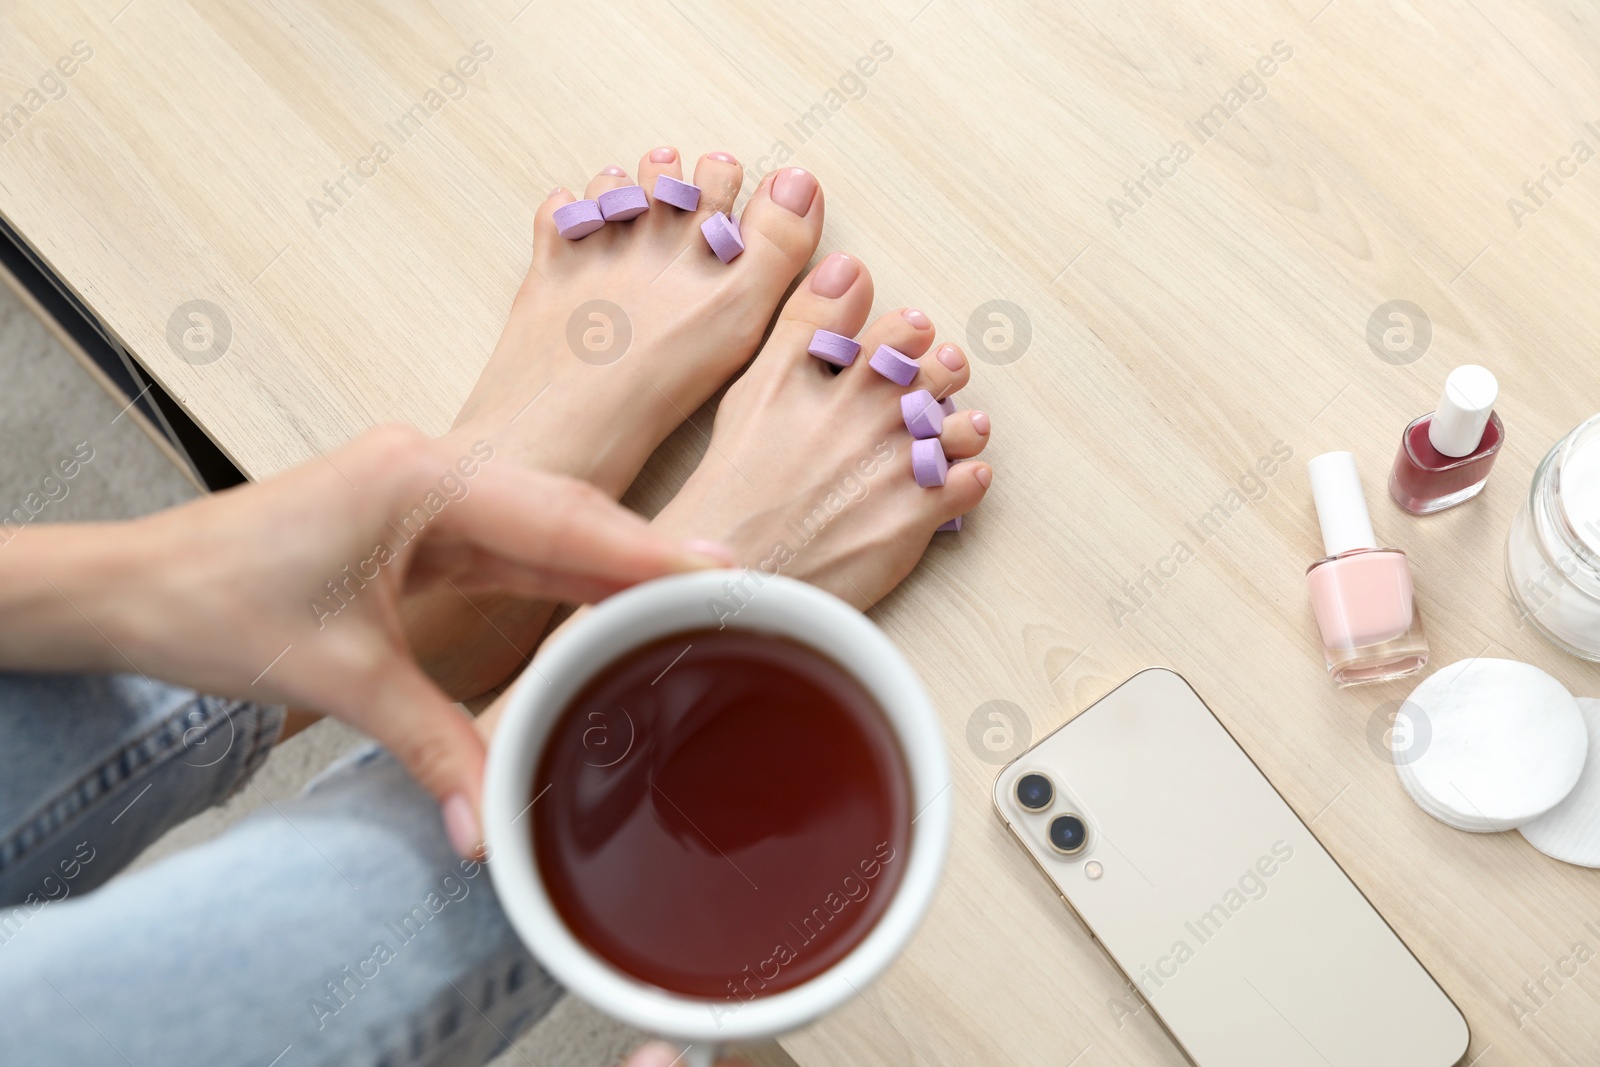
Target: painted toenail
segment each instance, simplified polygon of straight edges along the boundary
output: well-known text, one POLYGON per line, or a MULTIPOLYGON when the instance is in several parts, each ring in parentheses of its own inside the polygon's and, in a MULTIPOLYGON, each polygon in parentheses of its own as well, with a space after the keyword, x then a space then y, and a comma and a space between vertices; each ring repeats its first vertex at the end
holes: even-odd
POLYGON ((936 528, 936 532, 961 532, 963 516, 957 516, 957 517, 943 524, 936 528))
POLYGON ((610 165, 602 169, 601 173, 612 176, 621 177, 626 177, 626 172, 621 168, 614 165, 610 165))
POLYGON ((647 211, 649 207, 648 199, 642 187, 635 184, 601 192, 596 199, 603 217, 607 221, 627 221, 647 211))
POLYGON ((694 211, 698 208, 701 192, 699 187, 665 175, 661 175, 657 178, 652 194, 654 199, 686 211, 694 211))
POLYGON ((692 539, 684 542, 683 547, 694 556, 703 557, 725 567, 732 567, 736 561, 732 550, 727 546, 719 542, 700 539, 692 539))
POLYGON ((860 350, 860 344, 853 339, 825 330, 817 329, 807 348, 809 354, 830 364, 840 367, 846 367, 852 365, 860 350))
POLYGON ((989 488, 992 480, 992 469, 987 466, 979 466, 974 472, 974 477, 984 489, 989 488))
POLYGON ((957 411, 957 406, 953 398, 947 397, 939 401, 939 407, 942 413, 946 416, 953 414, 957 411))
POLYGON ((675 149, 670 147, 659 147, 650 152, 649 157, 652 162, 661 163, 670 163, 677 159, 677 153, 675 149))
POLYGON ((929 391, 922 389, 903 395, 900 400, 901 411, 904 423, 913 438, 924 439, 937 437, 942 431, 943 414, 929 391))
POLYGON ((932 324, 928 316, 918 309, 912 308, 902 309, 901 316, 914 327, 920 330, 930 328, 932 324))
POLYGON ((960 371, 966 363, 960 350, 953 345, 945 344, 938 350, 937 357, 940 363, 951 371, 960 371))
POLYGON ((593 200, 580 200, 559 207, 553 213, 553 218, 561 236, 570 240, 578 240, 600 229, 605 221, 598 204, 593 200))
POLYGON ((918 366, 916 361, 888 345, 880 345, 869 361, 869 366, 884 377, 898 385, 903 386, 909 385, 917 374, 918 366))
POLYGON ((945 484, 948 469, 948 462, 938 439, 913 440, 911 451, 912 465, 915 479, 918 485, 924 488, 938 487, 945 484))
POLYGON ((821 263, 812 276, 810 284, 813 291, 819 295, 828 298, 837 298, 843 296, 859 275, 861 268, 860 263, 854 257, 841 253, 832 253, 821 263))
POLYGON ((738 165, 737 159, 730 154, 721 151, 717 152, 708 153, 708 158, 733 165, 738 165))
POLYGON ((788 168, 779 172, 773 182, 771 193, 774 202, 794 214, 803 217, 809 212, 818 187, 815 177, 806 170, 799 168, 788 168))
POLYGON ((972 424, 976 432, 981 435, 988 435, 991 430, 991 425, 989 417, 985 412, 975 410, 969 413, 972 424))
POLYGON ((547 199, 563 194, 565 191, 564 187, 558 186, 553 188, 547 196, 547 199))
POLYGON ((703 222, 701 228, 703 235, 713 251, 724 264, 729 263, 743 252, 745 248, 737 221, 721 212, 717 212, 703 222))

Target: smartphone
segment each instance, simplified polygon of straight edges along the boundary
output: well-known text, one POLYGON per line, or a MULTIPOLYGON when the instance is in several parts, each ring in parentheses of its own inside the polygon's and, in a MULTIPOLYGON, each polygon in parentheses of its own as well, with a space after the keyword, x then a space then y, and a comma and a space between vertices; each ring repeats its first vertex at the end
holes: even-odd
POLYGON ((1152 667, 1134 676, 1009 764, 995 780, 994 801, 999 816, 1123 974, 1129 986, 1129 1016, 1148 1008, 1192 1063, 1202 1067, 1448 1067, 1462 1060, 1470 1039, 1462 1013, 1183 678, 1171 670, 1152 667))

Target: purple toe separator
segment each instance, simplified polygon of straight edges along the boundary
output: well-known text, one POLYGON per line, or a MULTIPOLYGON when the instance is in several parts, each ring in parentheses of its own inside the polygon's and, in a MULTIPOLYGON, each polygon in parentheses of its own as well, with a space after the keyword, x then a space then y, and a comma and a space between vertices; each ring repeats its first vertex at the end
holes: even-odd
POLYGON ((936 532, 960 532, 962 525, 962 516, 958 516, 953 519, 948 521, 937 528, 936 532))
POLYGON ((861 345, 853 339, 825 330, 817 329, 807 348, 809 354, 825 362, 840 367, 848 367, 853 363, 860 351, 861 345))
POLYGON ((918 366, 916 361, 887 345, 880 345, 869 361, 869 366, 886 378, 901 386, 909 385, 917 374, 918 366))
POLYGON ((648 199, 643 188, 637 185, 629 185, 605 191, 596 198, 603 217, 607 221, 628 221, 647 211, 649 207, 648 199))
POLYGON ((939 441, 931 438, 913 441, 911 452, 913 472, 918 485, 924 488, 938 487, 945 484, 948 468, 948 462, 939 441))
POLYGON ((956 413, 957 407, 953 398, 948 397, 939 401, 938 405, 942 413, 946 416, 951 415, 956 413))
POLYGON ((928 390, 918 390, 902 396, 900 402, 902 416, 907 429, 915 439, 924 439, 938 437, 942 431, 943 412, 928 390))
POLYGON ((578 240, 600 229, 605 221, 598 203, 594 200, 579 200, 555 209, 552 217, 562 237, 571 240, 578 240))
POLYGON ((745 248, 737 221, 718 211, 701 224, 702 233, 712 250, 724 264, 729 263, 743 252, 745 248))
POLYGON ((653 198, 685 211, 697 210, 702 192, 699 187, 665 175, 659 175, 652 192, 653 198))

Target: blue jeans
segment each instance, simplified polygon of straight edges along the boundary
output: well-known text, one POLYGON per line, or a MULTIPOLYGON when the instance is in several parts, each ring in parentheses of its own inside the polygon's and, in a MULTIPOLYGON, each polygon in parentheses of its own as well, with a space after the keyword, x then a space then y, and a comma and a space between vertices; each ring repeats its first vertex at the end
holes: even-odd
POLYGON ((436 806, 383 750, 370 745, 337 761, 293 800, 267 804, 214 839, 113 881, 116 872, 170 827, 243 788, 282 732, 283 709, 206 697, 137 677, 0 674, 0 1011, 0 1065, 339 1065, 481 1064, 495 1056, 553 1006, 563 991, 530 956, 503 916, 483 865, 456 858, 445 838, 436 806))

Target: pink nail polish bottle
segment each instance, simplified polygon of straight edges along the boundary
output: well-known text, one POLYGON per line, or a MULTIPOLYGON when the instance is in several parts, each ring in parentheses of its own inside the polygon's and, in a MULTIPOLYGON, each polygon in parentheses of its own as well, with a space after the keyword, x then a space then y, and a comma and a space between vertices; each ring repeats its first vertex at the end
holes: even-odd
POLYGON ((1412 421, 1405 430, 1389 481, 1389 493, 1400 507, 1413 514, 1430 514, 1475 497, 1483 488, 1504 439, 1504 427, 1493 409, 1499 393, 1496 377, 1482 366, 1467 365, 1456 368, 1447 378, 1437 410, 1412 421))
POLYGON ((1408 559, 1401 550, 1378 547, 1353 454, 1333 451, 1308 461, 1311 486, 1327 557, 1308 567, 1307 576, 1311 601, 1324 645, 1327 670, 1339 686, 1399 678, 1419 671, 1428 661, 1428 648, 1416 604, 1408 559))

